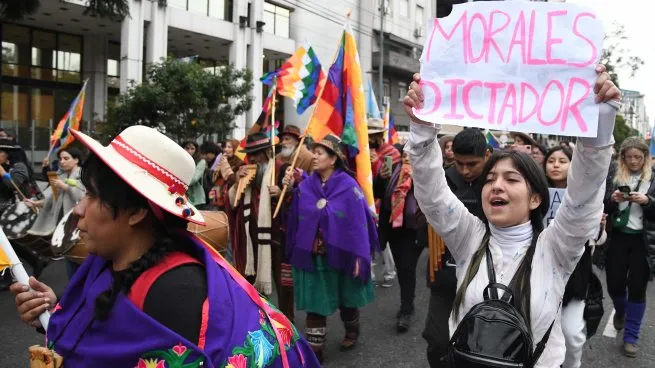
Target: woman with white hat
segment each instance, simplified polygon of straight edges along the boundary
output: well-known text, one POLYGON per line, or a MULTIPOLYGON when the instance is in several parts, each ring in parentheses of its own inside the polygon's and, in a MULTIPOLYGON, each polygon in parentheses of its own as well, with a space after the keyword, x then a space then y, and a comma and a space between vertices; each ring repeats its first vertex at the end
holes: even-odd
POLYGON ((13 284, 10 289, 16 294, 16 304, 22 321, 39 328, 38 316, 47 310, 52 314, 46 331, 48 348, 62 356, 66 367, 172 367, 176 366, 239 367, 257 363, 258 367, 318 367, 309 347, 286 318, 269 304, 209 246, 185 230, 189 222, 204 224, 203 217, 189 202, 185 194, 194 172, 194 160, 179 146, 156 130, 142 126, 133 126, 126 129, 106 147, 80 132, 73 131, 74 136, 92 151, 81 176, 88 193, 74 210, 80 219, 78 225, 90 255, 73 277, 60 300, 48 286, 32 278, 28 285, 13 284))

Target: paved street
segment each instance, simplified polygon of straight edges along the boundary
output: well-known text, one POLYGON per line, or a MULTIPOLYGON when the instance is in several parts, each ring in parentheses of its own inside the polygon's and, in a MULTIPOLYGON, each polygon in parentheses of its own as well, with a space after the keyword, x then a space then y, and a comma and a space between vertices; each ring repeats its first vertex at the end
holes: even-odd
MULTIPOLYGON (((377 287, 377 300, 362 311, 362 337, 359 347, 350 352, 342 353, 338 349, 343 330, 337 313, 328 320, 329 343, 326 353, 326 368, 364 367, 427 367, 425 352, 426 345, 420 335, 422 325, 427 309, 429 294, 423 281, 427 255, 425 251, 420 263, 416 305, 417 309, 416 323, 408 333, 400 336, 395 334, 394 317, 398 307, 398 286, 388 289, 377 287)), ((606 298, 606 315, 597 335, 587 344, 583 366, 596 368, 641 367, 655 367, 655 334, 652 329, 655 324, 655 313, 649 313, 645 322, 641 344, 642 350, 638 359, 630 360, 620 355, 620 337, 614 338, 603 336, 608 318, 612 311, 606 298)), ((27 347, 33 344, 43 343, 43 336, 19 322, 14 306, 13 298, 8 292, 0 293, 0 346, 4 347, 0 359, 0 368, 27 367, 27 347)), ((57 288, 63 288, 66 280, 64 262, 56 262, 44 271, 42 280, 57 288)), ((304 326, 304 313, 298 312, 298 327, 302 330, 304 326)), ((655 300, 655 293, 651 287, 649 291, 649 300, 655 300)), ((604 273, 599 274, 604 281, 604 273)))

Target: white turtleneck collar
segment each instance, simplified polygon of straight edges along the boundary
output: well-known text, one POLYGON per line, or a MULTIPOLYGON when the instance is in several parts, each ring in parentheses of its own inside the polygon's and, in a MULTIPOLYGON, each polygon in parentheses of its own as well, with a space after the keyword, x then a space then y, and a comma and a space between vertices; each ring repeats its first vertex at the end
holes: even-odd
POLYGON ((503 268, 507 265, 518 259, 525 251, 531 243, 533 232, 532 224, 529 220, 527 223, 504 228, 497 227, 490 223, 489 224, 490 234, 491 236, 489 242, 492 247, 497 247, 502 251, 503 259, 503 268))

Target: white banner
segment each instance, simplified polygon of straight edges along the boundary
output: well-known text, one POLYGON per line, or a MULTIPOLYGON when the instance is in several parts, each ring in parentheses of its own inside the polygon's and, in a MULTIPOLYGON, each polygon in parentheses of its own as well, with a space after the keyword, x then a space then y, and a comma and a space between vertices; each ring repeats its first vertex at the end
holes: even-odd
POLYGON ((597 133, 598 107, 594 100, 593 86, 597 77, 595 67, 601 56, 604 33, 601 23, 592 10, 575 4, 559 3, 507 2, 475 2, 456 5, 448 17, 428 21, 426 41, 421 58, 422 87, 425 98, 424 108, 415 111, 416 116, 432 123, 479 127, 484 129, 517 131, 561 135, 595 137, 597 133))
POLYGON ((547 227, 553 220, 560 206, 563 202, 565 197, 566 189, 556 188, 549 188, 550 202, 549 209, 544 219, 544 227, 547 227))

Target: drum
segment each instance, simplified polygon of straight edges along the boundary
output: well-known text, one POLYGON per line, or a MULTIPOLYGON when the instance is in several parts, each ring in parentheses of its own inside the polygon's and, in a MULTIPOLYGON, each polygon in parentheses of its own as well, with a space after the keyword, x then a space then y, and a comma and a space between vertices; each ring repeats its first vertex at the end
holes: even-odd
POLYGON ((207 226, 205 226, 189 223, 187 230, 193 233, 197 236, 211 245, 214 249, 223 254, 227 250, 229 229, 228 218, 226 212, 214 211, 200 211, 204 218, 207 226))
POLYGON ((51 251, 56 255, 64 256, 65 258, 74 262, 80 264, 85 260, 88 255, 88 252, 83 241, 80 237, 80 232, 77 228, 79 217, 73 213, 72 209, 60 220, 53 234, 51 241, 51 251))
POLYGON ((38 216, 36 212, 28 207, 23 201, 17 201, 8 207, 0 216, 0 224, 8 239, 18 244, 32 249, 45 256, 50 256, 49 243, 46 237, 32 235, 27 233, 31 228, 35 222, 38 216))

